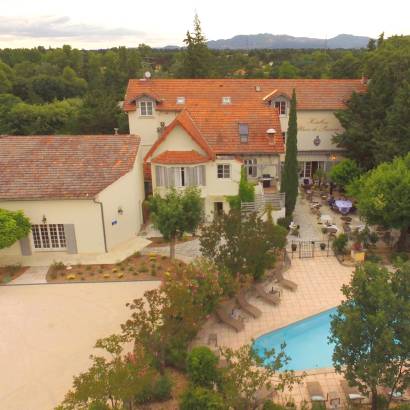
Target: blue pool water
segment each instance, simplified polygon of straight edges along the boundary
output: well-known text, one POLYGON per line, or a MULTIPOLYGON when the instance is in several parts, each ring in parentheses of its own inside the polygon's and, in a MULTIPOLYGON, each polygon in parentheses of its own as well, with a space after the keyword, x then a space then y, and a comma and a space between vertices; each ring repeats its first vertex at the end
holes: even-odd
POLYGON ((330 327, 331 315, 336 313, 336 307, 321 313, 264 335, 255 340, 254 347, 260 356, 264 356, 264 350, 269 350, 273 348, 278 352, 282 343, 286 342, 285 352, 291 359, 284 368, 290 370, 302 370, 318 368, 332 367, 332 356, 335 345, 328 343, 328 338, 330 331, 330 327))

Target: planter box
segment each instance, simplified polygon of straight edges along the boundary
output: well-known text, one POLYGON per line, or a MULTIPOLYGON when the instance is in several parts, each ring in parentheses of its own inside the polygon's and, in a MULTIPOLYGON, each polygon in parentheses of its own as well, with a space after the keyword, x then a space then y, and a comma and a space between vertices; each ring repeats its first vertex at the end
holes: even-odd
POLYGON ((357 262, 364 262, 366 253, 363 251, 359 251, 351 250, 351 257, 357 262))

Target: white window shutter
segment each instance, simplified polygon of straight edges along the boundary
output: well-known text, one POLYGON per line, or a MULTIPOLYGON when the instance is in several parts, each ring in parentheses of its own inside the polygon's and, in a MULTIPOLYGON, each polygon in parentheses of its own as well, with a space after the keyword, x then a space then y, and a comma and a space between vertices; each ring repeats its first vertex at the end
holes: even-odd
POLYGON ((199 185, 206 186, 206 178, 205 169, 205 165, 201 165, 198 167, 199 175, 199 185))

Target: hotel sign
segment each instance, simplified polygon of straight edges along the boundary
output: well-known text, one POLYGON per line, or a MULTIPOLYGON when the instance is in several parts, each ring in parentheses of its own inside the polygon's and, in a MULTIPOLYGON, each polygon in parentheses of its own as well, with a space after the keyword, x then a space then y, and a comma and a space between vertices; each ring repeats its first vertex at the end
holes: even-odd
POLYGON ((330 124, 328 120, 322 119, 318 119, 312 118, 298 126, 298 131, 311 132, 337 132, 343 130, 335 124, 330 124))

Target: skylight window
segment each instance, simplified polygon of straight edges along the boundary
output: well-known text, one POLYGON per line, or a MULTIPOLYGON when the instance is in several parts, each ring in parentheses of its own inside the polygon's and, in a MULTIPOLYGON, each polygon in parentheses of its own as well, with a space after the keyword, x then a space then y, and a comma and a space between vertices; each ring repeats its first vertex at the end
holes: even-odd
POLYGON ((248 124, 243 123, 239 123, 239 130, 240 142, 243 143, 248 143, 249 132, 249 128, 248 124))
POLYGON ((229 96, 226 96, 222 97, 222 103, 223 105, 227 105, 231 104, 231 97, 229 96))
POLYGON ((180 96, 176 98, 176 103, 179 105, 185 104, 186 99, 185 98, 184 96, 180 96))

